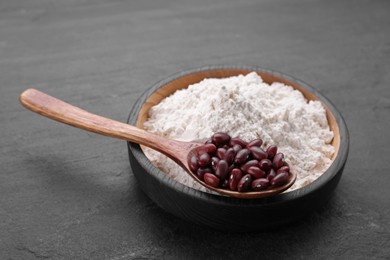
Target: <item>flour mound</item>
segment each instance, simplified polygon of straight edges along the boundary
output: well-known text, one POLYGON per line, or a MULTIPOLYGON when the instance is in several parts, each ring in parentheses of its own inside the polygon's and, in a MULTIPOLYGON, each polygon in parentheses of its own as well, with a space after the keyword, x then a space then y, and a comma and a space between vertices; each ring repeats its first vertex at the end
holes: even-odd
MULTIPOLYGON (((264 139, 263 148, 266 149, 269 145, 274 144, 278 146, 278 151, 283 152, 291 170, 297 172, 297 181, 289 190, 293 190, 304 186, 315 180, 330 166, 334 152, 334 147, 330 144, 334 136, 328 125, 325 109, 319 101, 307 101, 301 93, 289 86, 279 83, 266 84, 257 73, 253 72, 245 76, 241 75, 222 79, 206 79, 185 89, 177 91, 150 109, 148 119, 144 124, 144 128, 148 131, 169 138, 187 141, 207 139, 214 133, 219 131, 226 132, 233 137, 238 136, 244 140, 248 141, 258 138, 264 139)), ((206 189, 191 178, 176 164, 172 160, 161 154, 148 148, 144 148, 146 156, 159 168, 177 181, 192 188, 206 191, 206 189)))

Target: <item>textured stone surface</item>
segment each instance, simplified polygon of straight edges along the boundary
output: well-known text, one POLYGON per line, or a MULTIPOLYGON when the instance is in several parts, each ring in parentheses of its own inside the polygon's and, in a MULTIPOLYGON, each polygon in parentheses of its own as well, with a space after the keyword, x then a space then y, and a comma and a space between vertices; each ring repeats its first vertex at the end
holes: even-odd
POLYGON ((0 259, 158 259, 209 258, 232 259, 246 258, 335 259, 387 259, 390 254, 390 178, 388 162, 390 154, 390 33, 390 1, 280 1, 258 1, 254 0, 232 1, 130 1, 86 0, 82 1, 15 0, 0 2, 0 120, 1 124, 0 147, 0 259), (351 141, 349 159, 340 183, 330 202, 321 209, 297 223, 280 230, 248 234, 230 234, 212 230, 180 220, 162 211, 140 191, 130 171, 125 143, 85 132, 53 122, 23 109, 17 102, 18 94, 27 87, 34 87, 93 112, 123 121, 137 98, 150 85, 177 71, 210 64, 243 64, 260 66, 285 72, 305 81, 319 89, 339 108, 349 126, 351 141))

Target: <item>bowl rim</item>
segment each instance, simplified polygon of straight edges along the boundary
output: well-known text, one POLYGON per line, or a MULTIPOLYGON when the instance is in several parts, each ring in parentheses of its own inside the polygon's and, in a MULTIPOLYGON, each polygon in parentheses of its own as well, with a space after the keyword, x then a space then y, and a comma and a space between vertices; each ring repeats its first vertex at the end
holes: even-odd
POLYGON ((349 133, 343 117, 331 101, 316 89, 308 84, 287 74, 272 69, 267 69, 255 66, 237 65, 211 65, 185 70, 171 75, 164 79, 160 80, 144 91, 133 106, 127 120, 127 124, 136 125, 139 112, 144 102, 159 88, 174 80, 189 74, 212 70, 234 69, 235 70, 248 70, 265 73, 285 79, 299 85, 313 94, 322 102, 326 105, 329 110, 333 115, 339 128, 340 138, 340 145, 338 153, 329 168, 319 177, 311 183, 301 188, 288 192, 269 197, 256 199, 245 199, 233 198, 209 193, 194 189, 176 181, 159 169, 154 166, 144 154, 139 144, 127 142, 129 154, 131 152, 138 162, 146 171, 150 175, 164 185, 183 195, 219 204, 252 205, 276 204, 288 201, 299 199, 308 195, 314 191, 320 189, 336 176, 343 168, 347 159, 349 150, 349 133))

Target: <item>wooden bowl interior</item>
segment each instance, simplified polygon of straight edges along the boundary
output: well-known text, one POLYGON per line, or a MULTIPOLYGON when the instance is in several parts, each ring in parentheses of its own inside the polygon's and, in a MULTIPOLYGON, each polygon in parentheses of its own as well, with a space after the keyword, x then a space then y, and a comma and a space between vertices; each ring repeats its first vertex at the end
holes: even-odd
MULTIPOLYGON (((138 115, 137 123, 137 127, 142 128, 144 123, 148 117, 148 112, 150 108, 156 105, 164 99, 172 94, 176 91, 187 87, 192 84, 197 83, 206 78, 223 78, 242 74, 244 75, 252 72, 251 70, 235 69, 217 69, 211 70, 201 71, 185 75, 175 79, 157 90, 149 97, 143 105, 138 115)), ((276 82, 280 82, 293 87, 293 88, 302 92, 306 99, 311 100, 316 100, 321 101, 318 97, 301 86, 293 82, 261 71, 256 72, 262 77, 263 81, 269 84, 276 82)), ((322 105, 325 107, 329 125, 334 134, 332 144, 336 150, 332 159, 336 158, 340 145, 340 136, 339 127, 334 116, 326 105, 322 101, 322 105)))

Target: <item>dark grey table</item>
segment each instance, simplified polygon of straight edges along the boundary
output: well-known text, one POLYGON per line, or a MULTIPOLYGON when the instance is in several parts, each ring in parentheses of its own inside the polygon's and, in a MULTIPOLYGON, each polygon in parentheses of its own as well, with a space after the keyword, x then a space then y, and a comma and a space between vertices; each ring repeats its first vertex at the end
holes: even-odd
POLYGON ((389 259, 390 253, 390 135, 390 1, 270 1, 131 1, 87 0, 81 1, 14 0, 0 2, 0 120, 1 124, 0 219, 0 259, 194 259, 389 259), (138 96, 153 83, 181 70, 212 64, 256 65, 288 73, 316 87, 332 100, 344 116, 350 131, 351 142, 349 159, 340 183, 329 203, 304 219, 280 230, 246 234, 224 233, 186 222, 163 211, 147 198, 138 187, 129 167, 125 142, 98 136, 45 119, 22 108, 18 102, 18 96, 25 88, 34 87, 93 112, 122 121, 126 120, 128 113, 138 96))

